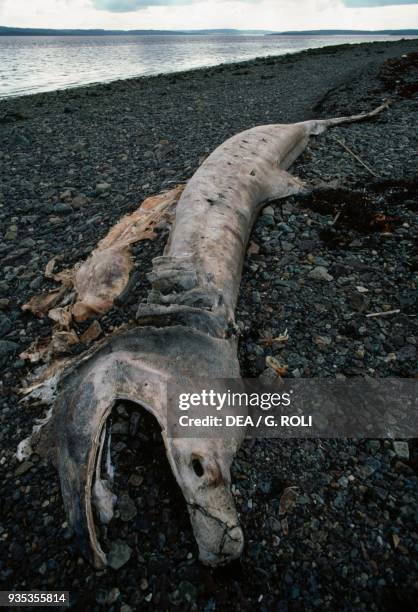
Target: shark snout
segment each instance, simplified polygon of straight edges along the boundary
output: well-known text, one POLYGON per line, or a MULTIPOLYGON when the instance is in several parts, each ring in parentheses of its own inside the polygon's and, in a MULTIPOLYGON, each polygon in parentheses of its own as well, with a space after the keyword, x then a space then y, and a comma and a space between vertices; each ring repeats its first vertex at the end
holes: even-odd
POLYGON ((225 530, 219 543, 213 548, 207 548, 205 543, 198 543, 199 547, 199 560, 205 565, 214 567, 217 566, 224 565, 240 557, 242 553, 244 545, 244 535, 240 526, 237 525, 225 530))

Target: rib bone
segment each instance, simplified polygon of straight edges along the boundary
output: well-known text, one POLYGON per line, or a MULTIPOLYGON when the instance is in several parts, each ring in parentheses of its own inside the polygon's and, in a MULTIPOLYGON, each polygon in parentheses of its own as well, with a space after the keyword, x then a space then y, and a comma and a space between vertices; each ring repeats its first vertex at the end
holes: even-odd
POLYGON ((91 504, 93 491, 98 515, 108 521, 111 517, 114 500, 107 486, 101 479, 100 464, 106 421, 116 401, 125 399, 136 402, 152 413, 160 424, 170 465, 184 494, 202 562, 217 565, 238 557, 243 549, 243 538, 230 488, 230 464, 242 440, 242 430, 229 439, 170 439, 166 434, 166 385, 171 380, 190 388, 197 378, 240 378, 237 354, 237 338, 234 315, 246 247, 253 223, 262 206, 268 202, 306 190, 306 185, 285 172, 307 145, 310 135, 322 133, 327 127, 374 116, 388 105, 384 104, 371 113, 335 119, 312 121, 287 125, 272 125, 253 128, 230 138, 210 155, 190 180, 178 203, 175 221, 164 255, 155 259, 150 277, 153 286, 146 303, 138 309, 138 327, 111 337, 67 367, 59 382, 52 417, 42 432, 43 440, 52 440, 50 448, 59 471, 63 498, 69 525, 74 531, 85 555, 99 568, 106 564, 106 556, 97 539, 91 504), (192 467, 197 458, 201 464, 204 475, 197 475, 192 467))

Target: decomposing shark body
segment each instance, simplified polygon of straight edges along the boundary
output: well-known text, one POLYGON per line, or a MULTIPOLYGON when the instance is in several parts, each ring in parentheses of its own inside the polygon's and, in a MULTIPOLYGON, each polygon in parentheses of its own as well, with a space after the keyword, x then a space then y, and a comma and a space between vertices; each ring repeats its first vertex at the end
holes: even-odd
POLYGON ((163 256, 156 258, 149 276, 152 286, 147 303, 139 306, 136 328, 110 336, 67 367, 48 384, 54 383, 51 417, 37 435, 50 452, 59 471, 62 493, 69 526, 74 532, 85 555, 98 567, 106 565, 106 555, 98 541, 95 528, 92 503, 100 520, 107 523, 112 517, 115 498, 109 487, 111 475, 102 473, 107 420, 116 400, 128 400, 137 403, 153 414, 161 427, 169 463, 185 498, 202 562, 211 565, 222 564, 238 557, 242 552, 244 540, 230 488, 230 465, 243 437, 242 428, 227 439, 170 438, 167 434, 167 383, 174 381, 189 390, 197 378, 231 379, 241 377, 237 355, 237 333, 234 316, 246 247, 254 221, 262 207, 268 202, 309 190, 307 186, 286 171, 305 148, 311 135, 320 134, 329 127, 373 117, 385 108, 386 103, 372 112, 343 118, 309 121, 286 125, 266 125, 247 130, 227 140, 208 157, 189 181, 178 202, 174 224, 163 256))

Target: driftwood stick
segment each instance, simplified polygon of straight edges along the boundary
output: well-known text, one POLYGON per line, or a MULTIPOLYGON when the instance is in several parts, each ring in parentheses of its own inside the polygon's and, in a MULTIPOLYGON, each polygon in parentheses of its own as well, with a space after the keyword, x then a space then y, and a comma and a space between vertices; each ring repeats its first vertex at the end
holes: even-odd
POLYGON ((377 174, 355 153, 342 141, 339 139, 335 137, 335 141, 341 146, 355 159, 373 176, 377 178, 380 176, 377 174))
POLYGON ((387 316, 400 313, 400 309, 394 309, 392 310, 384 311, 366 314, 366 317, 369 318, 373 318, 387 316))

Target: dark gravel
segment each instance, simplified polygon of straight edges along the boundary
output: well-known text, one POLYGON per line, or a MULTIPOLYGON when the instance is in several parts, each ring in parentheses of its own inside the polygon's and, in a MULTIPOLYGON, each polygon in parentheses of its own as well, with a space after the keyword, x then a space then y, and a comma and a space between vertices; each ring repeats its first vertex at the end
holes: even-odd
MULTIPOLYGON (((266 209, 257 222, 245 264, 237 315, 241 330, 240 359, 244 376, 262 374, 267 355, 274 355, 289 366, 289 376, 417 376, 416 275, 418 269, 416 147, 418 106, 416 40, 337 47, 234 65, 0 101, 0 255, 2 262, 0 281, 0 465, 2 486, 0 512, 0 588, 5 589, 70 589, 77 610, 226 610, 232 606, 245 610, 415 610, 417 594, 417 482, 418 450, 415 441, 363 440, 253 440, 245 443, 233 466, 234 492, 248 543, 241 561, 216 571, 200 566, 184 503, 167 464, 157 426, 134 406, 120 403, 114 410, 114 457, 117 463, 118 515, 101 535, 111 551, 111 569, 96 573, 77 553, 67 529, 55 471, 36 455, 19 465, 14 455, 18 442, 29 434, 35 417, 43 415, 43 407, 19 405, 16 388, 32 371, 18 356, 35 338, 49 334, 50 324, 22 313, 20 307, 31 296, 53 286, 42 276, 46 263, 56 254, 65 268, 84 258, 121 215, 134 209, 145 196, 188 178, 207 153, 235 132, 260 123, 285 122, 368 110, 390 96, 394 106, 374 121, 338 128, 313 141, 291 171, 309 181, 329 182, 329 189, 304 198, 290 198, 266 209), (296 487, 286 514, 279 513, 280 498, 287 487, 296 487), (373 175, 342 148, 342 141, 372 169, 373 175), (273 339, 287 329, 289 340, 278 345, 273 339), (400 312, 372 319, 367 314, 393 310, 400 312)), ((100 321, 105 331, 134 319, 137 302, 145 297, 148 286, 143 274, 164 245, 164 232, 156 241, 139 244, 135 251, 137 271, 130 296, 100 321)))

